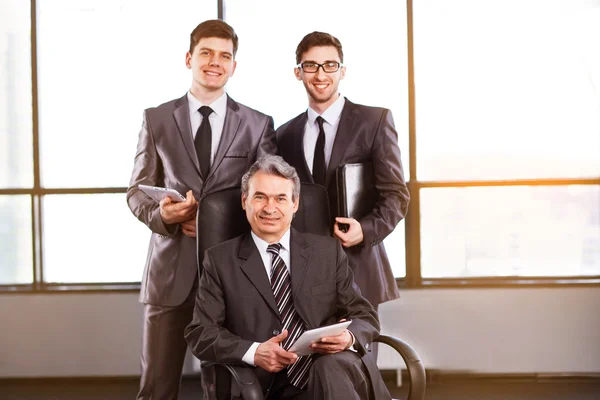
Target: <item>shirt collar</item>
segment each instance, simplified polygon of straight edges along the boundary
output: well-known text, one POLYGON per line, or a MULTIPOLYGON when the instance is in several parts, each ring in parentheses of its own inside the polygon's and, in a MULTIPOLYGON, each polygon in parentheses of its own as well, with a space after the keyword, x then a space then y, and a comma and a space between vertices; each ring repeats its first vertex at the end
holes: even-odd
MULTIPOLYGON (((265 241, 259 237, 253 232, 251 230, 251 235, 257 247, 261 253, 267 253, 267 248, 269 244, 265 241)), ((289 252, 290 250, 290 229, 288 229, 281 238, 278 243, 282 244, 282 249, 283 249, 289 252)))
MULTIPOLYGON (((335 102, 326 109, 320 116, 328 123, 332 125, 340 118, 345 102, 345 98, 340 94, 338 98, 335 102)), ((316 111, 309 107, 307 111, 309 123, 314 125, 316 120, 319 115, 316 111)))
POLYGON ((214 113, 221 118, 225 118, 224 117, 226 113, 227 101, 227 96, 225 92, 216 100, 210 104, 204 104, 192 95, 189 90, 187 93, 188 104, 189 104, 190 115, 198 111, 201 106, 210 106, 214 113))

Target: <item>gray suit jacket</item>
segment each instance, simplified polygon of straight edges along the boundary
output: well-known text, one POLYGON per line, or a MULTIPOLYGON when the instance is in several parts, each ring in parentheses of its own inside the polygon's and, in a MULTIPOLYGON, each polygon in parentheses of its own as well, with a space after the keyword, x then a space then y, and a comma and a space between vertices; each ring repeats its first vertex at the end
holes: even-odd
MULTIPOLYGON (((391 112, 386 109, 355 104, 346 99, 333 146, 332 152, 326 175, 326 186, 330 200, 330 214, 333 219, 337 216, 337 194, 335 180, 336 169, 343 164, 373 162, 375 181, 378 197, 375 207, 371 213, 359 220, 364 234, 364 244, 345 249, 357 283, 363 295, 374 305, 398 298, 399 293, 384 246, 382 242, 406 215, 410 196, 405 182, 397 136, 391 112)), ((303 137, 308 113, 304 112, 277 129, 276 137, 280 155, 296 169, 302 182, 314 182, 305 158, 303 147, 303 137)))
MULTIPOLYGON (((204 268, 196 298, 193 320, 184 332, 191 351, 201 360, 228 363, 241 363, 242 357, 254 342, 264 342, 281 332, 282 324, 264 264, 250 234, 249 233, 208 249, 205 254, 203 264, 204 268)), ((348 329, 355 335, 355 348, 370 372, 377 375, 371 377, 377 392, 386 389, 372 357, 365 357, 372 341, 379 333, 379 322, 375 309, 360 294, 347 263, 347 258, 338 241, 328 237, 299 232, 292 228, 290 240, 290 268, 294 306, 306 324, 307 330, 338 322, 342 317, 353 321, 348 329)), ((255 371, 264 388, 273 375, 256 366, 255 371)))
POLYGON ((191 189, 199 202, 206 193, 240 185, 241 177, 259 156, 276 152, 272 118, 227 98, 227 112, 219 145, 207 178, 201 175, 191 130, 187 95, 154 108, 145 110, 142 128, 140 132, 134 167, 127 193, 127 202, 134 215, 151 229, 152 233, 141 288, 140 301, 148 304, 174 306, 181 304, 189 294, 197 273, 196 241, 182 233, 179 224, 168 226, 164 224, 160 216, 159 205, 136 187, 140 184, 172 188, 184 194, 191 189))

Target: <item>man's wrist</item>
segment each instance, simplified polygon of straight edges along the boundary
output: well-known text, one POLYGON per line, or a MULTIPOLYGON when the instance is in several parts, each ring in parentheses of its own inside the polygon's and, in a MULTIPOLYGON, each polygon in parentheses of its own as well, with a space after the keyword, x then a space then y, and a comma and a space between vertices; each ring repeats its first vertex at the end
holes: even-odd
POLYGON ((258 347, 261 343, 256 342, 251 345, 242 358, 242 361, 252 366, 256 366, 255 361, 255 355, 258 347))
POLYGON ((347 349, 354 346, 355 342, 355 338, 351 331, 348 330, 347 332, 349 333, 350 337, 349 343, 347 344, 346 349, 347 349))

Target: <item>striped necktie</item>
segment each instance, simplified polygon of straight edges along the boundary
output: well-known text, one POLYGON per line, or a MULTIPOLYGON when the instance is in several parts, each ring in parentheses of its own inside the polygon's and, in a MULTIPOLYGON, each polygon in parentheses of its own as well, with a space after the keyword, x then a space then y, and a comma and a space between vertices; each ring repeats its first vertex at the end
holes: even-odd
MULTIPOLYGON (((267 252, 271 254, 272 259, 271 278, 271 285, 282 322, 283 328, 288 330, 288 336, 283 343, 283 348, 287 350, 305 330, 304 322, 295 309, 293 302, 290 275, 280 254, 281 244, 277 243, 268 246, 267 252)), ((304 389, 308 380, 308 372, 313 360, 312 355, 299 357, 296 362, 288 367, 287 373, 290 383, 300 389, 304 389)))

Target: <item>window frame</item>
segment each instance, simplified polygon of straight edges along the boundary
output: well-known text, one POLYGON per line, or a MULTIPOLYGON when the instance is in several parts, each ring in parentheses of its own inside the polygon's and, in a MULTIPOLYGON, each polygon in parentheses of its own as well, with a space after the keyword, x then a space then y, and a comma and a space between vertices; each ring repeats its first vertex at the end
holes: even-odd
MULTIPOLYGON (((497 277, 423 278, 421 274, 420 255, 421 251, 420 234, 420 190, 424 188, 491 187, 510 186, 555 186, 578 185, 600 185, 600 177, 583 179, 537 179, 454 181, 417 181, 417 128, 416 117, 413 24, 413 0, 407 0, 408 100, 408 122, 409 144, 408 159, 410 175, 407 183, 411 197, 408 214, 405 220, 405 242, 406 276, 395 280, 401 289, 476 287, 486 288, 522 287, 600 286, 600 275, 590 276, 567 276, 549 277, 545 276, 525 277, 515 276, 497 277)), ((42 234, 43 209, 42 204, 45 195, 70 194, 107 194, 126 193, 127 187, 75 188, 42 188, 40 177, 39 130, 39 116, 37 66, 37 9, 35 0, 30 0, 32 97, 33 120, 32 125, 33 147, 33 187, 20 189, 0 188, 0 195, 29 195, 31 200, 32 226, 31 225, 33 257, 33 282, 29 284, 0 284, 0 293, 63 293, 96 292, 137 292, 140 288, 140 282, 70 283, 44 283, 43 246, 44 238, 42 234)), ((219 19, 226 20, 226 0, 216 0, 219 19)))

